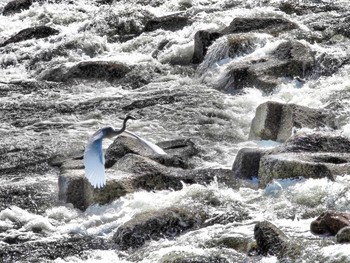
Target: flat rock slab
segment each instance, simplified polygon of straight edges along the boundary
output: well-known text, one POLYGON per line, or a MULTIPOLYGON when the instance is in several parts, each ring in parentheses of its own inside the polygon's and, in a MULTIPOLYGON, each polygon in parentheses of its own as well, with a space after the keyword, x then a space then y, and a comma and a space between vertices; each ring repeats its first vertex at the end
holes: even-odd
POLYGON ((350 173, 350 154, 320 153, 282 153, 280 154, 272 154, 263 156, 260 161, 259 176, 259 180, 260 186, 264 187, 274 179, 299 178, 297 177, 310 178, 327 178, 334 180, 337 175, 342 175, 350 173))

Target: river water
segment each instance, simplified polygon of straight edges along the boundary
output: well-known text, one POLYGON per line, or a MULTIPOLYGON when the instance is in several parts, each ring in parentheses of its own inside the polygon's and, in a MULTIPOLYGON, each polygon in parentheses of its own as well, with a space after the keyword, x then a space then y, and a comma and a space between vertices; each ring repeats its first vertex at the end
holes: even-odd
MULTIPOLYGON (((0 16, 0 37, 3 41, 28 26, 47 25, 59 30, 60 34, 47 38, 20 42, 1 48, 0 67, 1 94, 0 101, 1 124, 0 129, 2 154, 0 182, 3 202, 0 213, 0 249, 10 249, 9 239, 16 237, 18 247, 28 242, 48 242, 66 239, 70 235, 98 237, 108 241, 119 225, 140 213, 178 205, 188 207, 205 205, 211 215, 230 213, 238 206, 249 214, 249 219, 224 225, 218 224, 191 231, 172 240, 152 241, 137 251, 121 252, 116 250, 84 249, 78 254, 43 260, 57 262, 164 262, 175 253, 203 256, 221 256, 229 262, 279 262, 276 257, 249 257, 243 253, 232 249, 206 246, 209 241, 222 236, 238 236, 252 240, 255 221, 267 220, 279 227, 291 238, 306 240, 307 244, 298 262, 350 262, 350 245, 335 244, 332 237, 314 236, 309 230, 311 222, 325 209, 350 210, 350 176, 339 177, 333 183, 326 179, 312 179, 276 183, 264 189, 242 187, 237 190, 214 182, 209 185, 186 185, 179 191, 166 190, 152 192, 140 191, 103 206, 93 205, 83 212, 57 201, 57 179, 60 171, 47 165, 47 159, 58 154, 63 155, 83 149, 89 137, 98 129, 106 125, 120 126, 125 115, 129 113, 138 118, 130 123, 128 129, 153 142, 157 142, 177 138, 192 138, 203 152, 196 162, 197 167, 230 168, 239 149, 243 147, 274 147, 277 143, 269 141, 247 141, 251 122, 258 104, 271 100, 322 109, 335 102, 339 103, 337 122, 340 128, 338 132, 350 137, 349 112, 350 67, 345 65, 334 73, 308 79, 301 88, 292 80, 280 85, 269 95, 253 87, 248 87, 237 94, 223 93, 214 88, 224 77, 228 65, 249 56, 261 57, 283 40, 295 37, 287 32, 275 38, 267 34, 256 34, 260 40, 253 53, 213 62, 215 46, 211 49, 202 65, 196 70, 188 63, 192 58, 195 33, 199 30, 222 30, 236 17, 256 17, 261 16, 284 17, 298 24, 306 34, 313 34, 310 24, 341 19, 350 9, 349 1, 328 1, 339 8, 326 12, 309 12, 303 15, 286 14, 277 7, 284 1, 171 0, 117 1, 110 5, 99 5, 93 0, 62 1, 35 3, 27 10, 8 16, 0 16), (150 74, 151 81, 138 88, 100 80, 78 81, 68 84, 10 86, 6 83, 24 81, 33 82, 49 69, 62 64, 69 65, 88 60, 119 61, 131 66, 139 66, 142 78, 150 74), (143 33, 126 41, 113 40, 109 35, 111 24, 121 23, 126 31, 131 27, 142 28, 142 20, 151 13, 157 17, 185 10, 191 14, 192 23, 176 31, 158 30, 143 33), (175 96, 175 102, 169 103, 162 101, 149 107, 125 109, 131 102, 160 96, 175 96), (152 55, 163 40, 171 42, 156 57, 152 55)), ((338 35, 326 43, 307 43, 318 57, 325 52, 340 60, 349 55, 349 39, 338 35)), ((327 1, 298 1, 315 7, 327 1)), ((4 7, 8 1, 1 0, 0 7, 4 7)), ((105 140, 104 147, 112 142, 105 140)), ((220 38, 215 44, 220 46, 220 38)))

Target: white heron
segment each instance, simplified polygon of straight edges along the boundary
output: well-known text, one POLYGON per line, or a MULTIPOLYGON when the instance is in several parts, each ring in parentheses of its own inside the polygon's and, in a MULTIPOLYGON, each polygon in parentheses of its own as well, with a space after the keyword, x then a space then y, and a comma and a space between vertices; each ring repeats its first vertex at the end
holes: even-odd
POLYGON ((119 135, 124 133, 124 134, 137 139, 140 142, 155 153, 155 154, 164 155, 166 154, 163 149, 152 143, 131 132, 126 130, 126 122, 130 119, 136 119, 131 116, 126 116, 123 122, 123 127, 119 130, 117 130, 112 127, 105 127, 100 129, 92 135, 85 149, 84 153, 84 157, 85 175, 88 180, 94 188, 100 188, 104 187, 106 183, 105 166, 104 167, 105 161, 102 145, 102 140, 105 138, 112 138, 119 135))

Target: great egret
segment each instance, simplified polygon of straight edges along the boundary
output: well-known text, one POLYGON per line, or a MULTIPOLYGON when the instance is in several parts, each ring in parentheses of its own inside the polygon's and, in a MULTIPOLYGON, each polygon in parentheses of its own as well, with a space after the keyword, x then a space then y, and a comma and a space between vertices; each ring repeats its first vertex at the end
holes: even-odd
POLYGON ((84 157, 85 175, 88 180, 94 188, 102 188, 106 183, 105 166, 104 168, 105 161, 103 152, 102 147, 102 142, 103 138, 112 138, 119 135, 124 133, 124 134, 129 136, 135 138, 155 153, 160 155, 164 155, 166 154, 163 149, 131 132, 126 130, 126 122, 130 119, 136 119, 132 116, 128 116, 124 119, 122 128, 120 130, 116 130, 112 127, 105 127, 100 129, 92 135, 85 149, 84 153, 84 157))

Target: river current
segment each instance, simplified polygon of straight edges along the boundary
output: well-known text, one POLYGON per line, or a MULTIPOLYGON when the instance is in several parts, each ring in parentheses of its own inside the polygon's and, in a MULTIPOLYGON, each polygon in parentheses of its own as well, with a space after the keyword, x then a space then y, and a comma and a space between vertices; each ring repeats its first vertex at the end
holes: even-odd
MULTIPOLYGON (((256 17, 261 16, 284 17, 298 24, 306 34, 312 33, 308 25, 331 16, 335 19, 350 10, 350 2, 341 0, 331 1, 340 11, 309 13, 303 15, 287 14, 277 8, 282 0, 261 1, 193 0, 144 0, 116 1, 109 5, 97 4, 95 0, 34 2, 29 9, 9 16, 0 15, 0 39, 4 41, 21 30, 31 26, 46 25, 59 30, 59 34, 46 38, 23 41, 1 49, 0 68, 1 95, 0 100, 0 150, 6 153, 0 163, 1 168, 0 183, 3 197, 12 188, 29 190, 29 195, 8 196, 0 211, 0 250, 13 246, 7 240, 16 237, 16 245, 28 242, 63 240, 72 235, 98 237, 109 241, 117 227, 139 213, 180 205, 188 207, 205 205, 210 214, 217 215, 233 212, 236 205, 248 213, 250 219, 223 225, 217 224, 188 232, 172 240, 163 239, 151 242, 135 252, 84 248, 80 254, 55 258, 47 262, 165 262, 168 257, 177 253, 192 254, 202 256, 222 256, 230 262, 280 262, 276 257, 251 257, 231 249, 205 246, 210 240, 224 236, 238 236, 253 240, 254 222, 265 220, 272 222, 292 238, 302 238, 309 241, 298 262, 350 262, 350 245, 334 243, 332 237, 319 237, 310 233, 310 223, 322 210, 350 211, 350 176, 343 176, 331 183, 327 178, 276 182, 263 189, 242 187, 237 190, 215 182, 208 185, 186 185, 179 191, 166 190, 150 192, 142 191, 127 195, 107 205, 93 205, 83 212, 58 201, 58 170, 44 163, 50 156, 63 155, 83 149, 89 137, 99 128, 110 125, 119 128, 126 112, 121 110, 135 101, 164 96, 182 98, 172 104, 162 101, 149 107, 131 109, 128 113, 136 116, 137 120, 130 122, 128 129, 153 142, 163 141, 178 138, 192 138, 203 152, 196 162, 196 168, 231 168, 238 150, 243 147, 273 147, 279 143, 268 141, 249 141, 248 136, 252 119, 259 104, 270 100, 324 109, 337 98, 340 105, 337 121, 340 128, 337 132, 350 137, 349 111, 350 67, 345 65, 332 74, 308 79, 301 88, 293 81, 287 81, 277 87, 273 93, 265 94, 254 87, 247 87, 235 95, 214 89, 224 77, 227 66, 248 56, 262 57, 284 39, 294 38, 287 32, 276 38, 264 33, 257 33, 256 37, 261 39, 256 46, 254 52, 233 58, 223 57, 218 62, 216 52, 220 39, 210 48, 204 61, 196 70, 188 63, 193 56, 194 34, 199 30, 222 30, 236 17, 256 17), (6 84, 23 81, 34 82, 49 69, 62 64, 68 65, 89 60, 117 61, 132 66, 139 66, 142 77, 158 72, 147 84, 137 88, 101 80, 90 80, 47 87, 10 89, 6 84), (161 29, 143 33, 122 41, 110 38, 106 35, 112 23, 119 23, 126 27, 142 28, 142 20, 149 14, 161 16, 184 11, 192 14, 193 22, 179 30, 171 31, 161 29), (42 158, 44 164, 16 170, 18 163, 42 158), (152 56, 165 38, 171 44, 152 56), (24 154, 15 155, 18 151, 24 154)), ((345 38, 333 40, 335 45, 324 45, 316 42, 308 44, 317 56, 325 52, 339 59, 348 56, 350 40, 345 38)), ((326 3, 328 1, 298 1, 317 6, 318 2, 326 3)), ((0 9, 9 1, 1 0, 0 9)), ((112 142, 105 139, 104 149, 112 142)), ((299 132, 313 132, 306 129, 299 132)))

